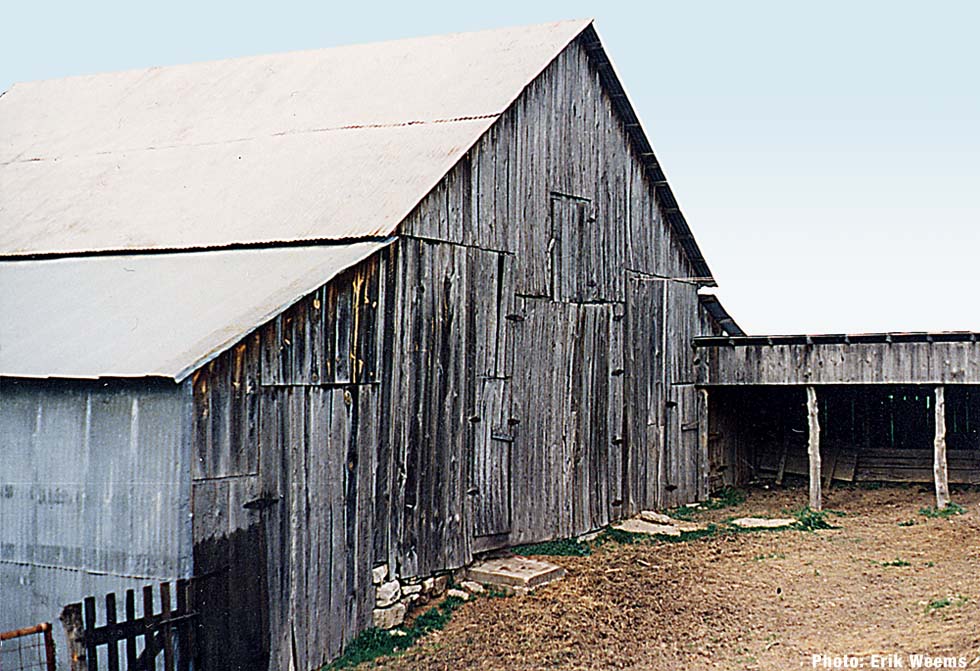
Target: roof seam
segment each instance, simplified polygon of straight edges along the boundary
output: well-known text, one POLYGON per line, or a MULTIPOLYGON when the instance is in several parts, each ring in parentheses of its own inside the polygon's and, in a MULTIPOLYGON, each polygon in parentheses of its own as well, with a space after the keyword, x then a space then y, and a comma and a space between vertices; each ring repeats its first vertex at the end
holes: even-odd
POLYGON ((383 236, 367 236, 336 238, 318 238, 291 240, 274 240, 244 243, 231 243, 223 245, 165 248, 120 248, 12 255, 0 255, 0 263, 42 261, 50 260, 123 256, 150 256, 250 250, 340 246, 366 242, 388 244, 398 235, 385 235, 383 236))
POLYGON ((149 151, 216 146, 252 142, 257 140, 281 137, 288 137, 308 134, 345 131, 393 128, 467 122, 498 118, 504 112, 496 112, 478 115, 470 115, 429 120, 413 120, 396 123, 358 124, 330 127, 282 131, 266 135, 229 139, 218 141, 191 143, 181 143, 135 148, 124 148, 107 151, 59 156, 20 158, 8 161, 0 161, 0 166, 6 166, 34 162, 53 161, 149 151))

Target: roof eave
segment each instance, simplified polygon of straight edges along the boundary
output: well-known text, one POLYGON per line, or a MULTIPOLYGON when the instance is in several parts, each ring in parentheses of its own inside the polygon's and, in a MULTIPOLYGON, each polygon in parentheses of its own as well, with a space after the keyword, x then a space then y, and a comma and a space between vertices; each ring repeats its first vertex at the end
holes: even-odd
POLYGON ((696 276, 694 280, 702 286, 713 287, 717 284, 668 183, 666 177, 632 104, 610 59, 606 53, 594 24, 590 22, 579 36, 588 55, 599 74, 600 80, 611 100, 613 107, 619 115, 635 152, 644 167, 644 172, 679 243, 692 265, 696 276))

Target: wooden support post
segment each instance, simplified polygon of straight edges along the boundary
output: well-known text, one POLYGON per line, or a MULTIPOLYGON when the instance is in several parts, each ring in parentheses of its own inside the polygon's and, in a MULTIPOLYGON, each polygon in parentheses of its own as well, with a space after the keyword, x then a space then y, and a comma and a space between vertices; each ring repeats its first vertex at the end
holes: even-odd
POLYGON ((808 424, 809 434, 808 450, 809 460, 809 505, 812 510, 818 511, 822 509, 821 482, 820 433, 817 398, 815 387, 809 385, 806 389, 807 397, 808 424))
POLYGON ((709 398, 707 389, 699 389, 697 393, 699 402, 698 409, 699 449, 701 470, 700 477, 701 479, 698 500, 707 501, 711 496, 710 477, 711 468, 709 442, 709 398))
POLYGON ((949 502, 948 474, 946 450, 946 432, 945 409, 944 386, 937 386, 935 390, 935 428, 934 451, 934 472, 936 496, 936 506, 939 510, 946 508, 949 502))

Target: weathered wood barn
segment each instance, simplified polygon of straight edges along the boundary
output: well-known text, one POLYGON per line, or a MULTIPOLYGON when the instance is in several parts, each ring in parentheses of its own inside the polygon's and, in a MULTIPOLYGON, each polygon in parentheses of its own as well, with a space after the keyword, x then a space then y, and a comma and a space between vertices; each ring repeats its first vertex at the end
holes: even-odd
POLYGON ((53 618, 67 601, 160 580, 195 576, 205 621, 204 669, 317 669, 372 620, 374 565, 400 576, 425 576, 466 564, 482 550, 588 532, 639 510, 703 498, 709 489, 703 395, 695 387, 694 336, 737 334, 717 304, 697 296, 713 279, 594 29, 586 20, 539 26, 15 85, 0 100, 0 585, 0 630, 53 618))

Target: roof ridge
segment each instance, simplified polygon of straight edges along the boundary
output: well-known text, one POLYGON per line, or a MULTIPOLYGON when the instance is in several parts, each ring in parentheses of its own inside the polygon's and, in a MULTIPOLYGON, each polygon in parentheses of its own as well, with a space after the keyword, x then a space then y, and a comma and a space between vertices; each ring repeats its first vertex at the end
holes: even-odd
POLYGON ((464 38, 476 35, 514 31, 536 28, 553 28, 563 25, 580 23, 583 29, 595 20, 591 18, 582 18, 525 24, 517 24, 493 28, 419 35, 364 42, 356 42, 317 47, 247 54, 157 65, 140 66, 115 70, 108 70, 32 80, 14 81, 1 95, 18 87, 30 85, 126 74, 147 73, 166 69, 205 66, 238 61, 257 60, 285 56, 297 56, 338 50, 369 48, 400 43, 421 42, 439 39, 464 38))

